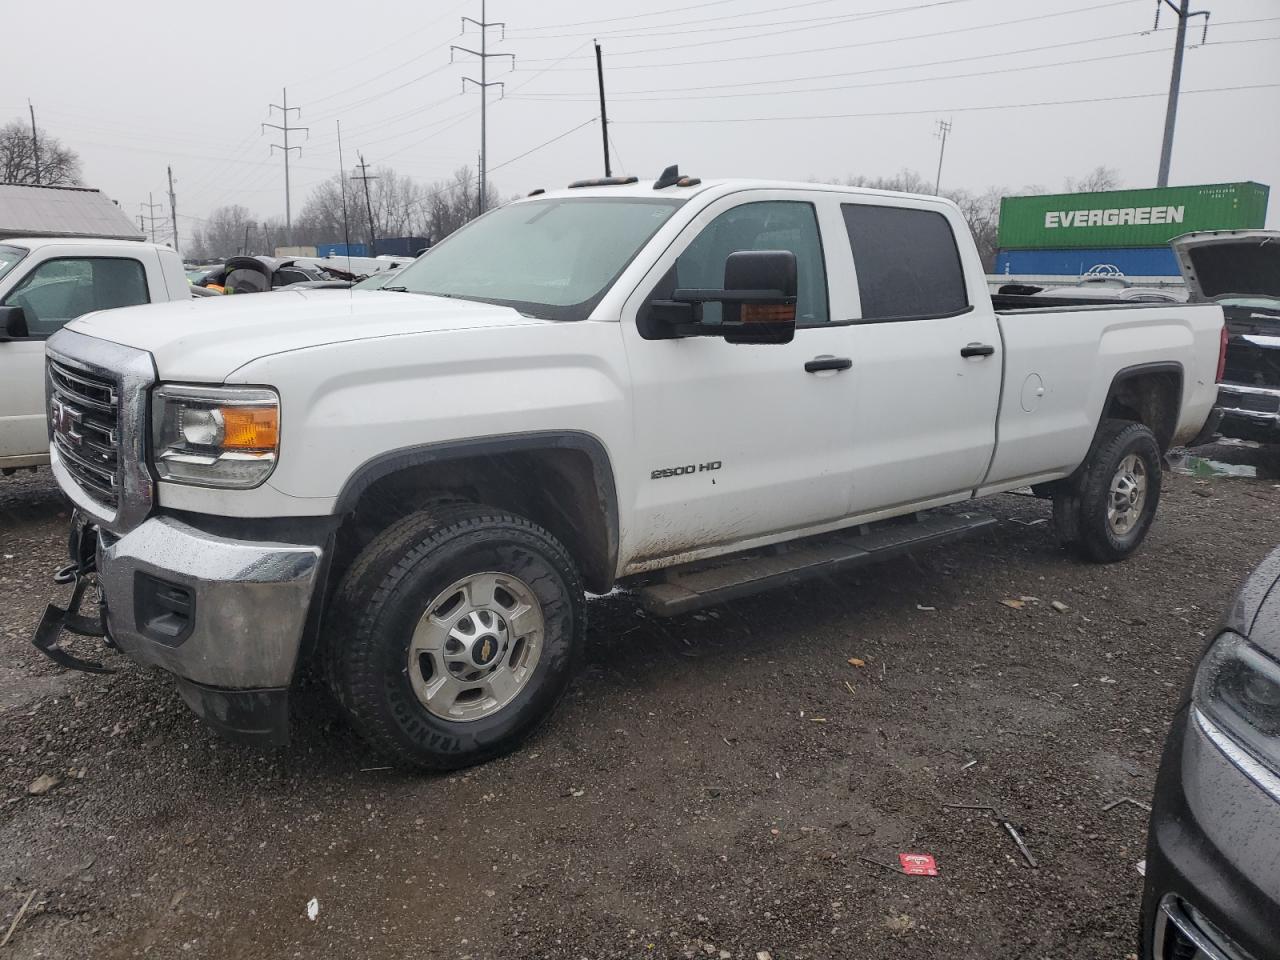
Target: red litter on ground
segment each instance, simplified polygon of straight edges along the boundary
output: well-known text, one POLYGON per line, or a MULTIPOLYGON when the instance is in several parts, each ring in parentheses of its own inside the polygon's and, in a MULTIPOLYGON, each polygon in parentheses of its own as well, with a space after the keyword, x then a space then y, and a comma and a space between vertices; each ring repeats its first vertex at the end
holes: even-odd
POLYGON ((900 853, 898 857, 903 873, 908 875, 931 876, 938 876, 939 873, 934 856, 926 854, 900 853))

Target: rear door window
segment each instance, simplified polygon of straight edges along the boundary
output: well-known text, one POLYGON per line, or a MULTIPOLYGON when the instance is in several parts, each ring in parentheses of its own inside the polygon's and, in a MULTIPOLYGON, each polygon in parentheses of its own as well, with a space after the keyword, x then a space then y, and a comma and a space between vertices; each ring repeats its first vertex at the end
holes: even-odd
POLYGON ((852 249, 858 282, 862 321, 908 320, 947 316, 964 312, 970 308, 957 241, 947 218, 937 211, 864 204, 842 204, 842 212, 852 249))

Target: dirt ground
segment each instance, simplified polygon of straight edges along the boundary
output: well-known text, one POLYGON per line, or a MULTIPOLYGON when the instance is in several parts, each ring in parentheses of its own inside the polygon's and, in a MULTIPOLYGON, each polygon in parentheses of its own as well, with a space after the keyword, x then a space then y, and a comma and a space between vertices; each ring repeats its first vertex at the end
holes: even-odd
MULTIPOLYGON (((1066 558, 1053 541, 1047 503, 1011 495, 987 505, 1002 521, 994 533, 861 572, 663 623, 641 615, 624 595, 592 601, 587 662, 561 712, 517 755, 454 776, 410 776, 388 769, 341 726, 318 693, 303 693, 292 746, 272 753, 225 744, 191 716, 166 678, 112 656, 113 676, 70 674, 39 657, 27 640, 45 602, 65 596, 48 575, 63 559, 65 509, 47 473, 0 479, 0 937, 35 891, 2 957, 523 958, 840 957, 1124 958, 1134 950, 1146 814, 1132 803, 1102 810, 1121 796, 1148 801, 1168 719, 1193 660, 1242 576, 1280 540, 1280 488, 1272 478, 1169 475, 1158 521, 1142 553, 1123 565, 1090 567, 1066 558), (941 876, 916 878, 891 871, 900 851, 933 854, 941 876), (1033 870, 992 815, 945 804, 991 805, 1018 829, 1039 866, 1033 870), (58 782, 43 795, 28 792, 42 775, 58 782)), ((1256 451, 1234 449, 1211 454, 1256 463, 1256 451)))

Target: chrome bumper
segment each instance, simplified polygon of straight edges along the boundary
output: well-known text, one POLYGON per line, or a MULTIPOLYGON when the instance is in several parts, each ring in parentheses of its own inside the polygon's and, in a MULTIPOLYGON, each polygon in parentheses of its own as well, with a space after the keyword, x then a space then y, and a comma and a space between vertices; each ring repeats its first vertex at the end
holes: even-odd
POLYGON ((107 610, 107 628, 112 641, 134 661, 160 667, 190 681, 212 687, 238 689, 285 688, 291 682, 324 552, 316 545, 247 541, 212 535, 169 517, 154 517, 119 537, 103 530, 96 553, 99 582, 107 610), (190 598, 189 624, 168 634, 139 614, 158 582, 190 598))

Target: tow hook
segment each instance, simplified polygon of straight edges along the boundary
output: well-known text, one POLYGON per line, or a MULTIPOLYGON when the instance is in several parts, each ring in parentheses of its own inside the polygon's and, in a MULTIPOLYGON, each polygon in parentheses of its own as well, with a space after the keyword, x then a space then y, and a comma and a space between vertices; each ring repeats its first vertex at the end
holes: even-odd
POLYGON ((48 605, 32 637, 32 644, 47 657, 65 668, 100 674, 108 674, 114 671, 97 662, 81 659, 57 645, 63 629, 78 635, 103 638, 108 645, 113 645, 106 634, 106 604, 100 597, 96 617, 79 612, 87 589, 97 582, 96 561, 97 528, 73 518, 68 551, 72 562, 57 571, 52 579, 59 584, 73 583, 72 595, 65 609, 53 604, 48 605))

